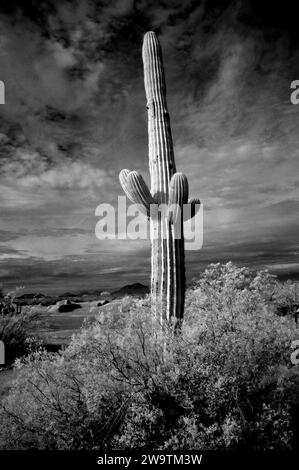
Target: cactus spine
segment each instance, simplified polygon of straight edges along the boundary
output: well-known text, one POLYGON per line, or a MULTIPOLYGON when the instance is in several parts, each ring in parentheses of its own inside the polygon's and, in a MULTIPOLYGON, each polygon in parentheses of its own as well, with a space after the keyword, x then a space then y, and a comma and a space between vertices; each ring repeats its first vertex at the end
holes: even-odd
POLYGON ((137 171, 122 170, 120 174, 120 182, 126 194, 132 202, 138 204, 143 213, 150 217, 151 235, 151 290, 153 315, 163 324, 167 322, 180 323, 183 317, 185 294, 185 264, 183 226, 182 208, 184 204, 191 204, 191 217, 195 215, 200 203, 198 199, 188 200, 188 182, 185 175, 176 172, 170 123, 166 99, 166 90, 161 47, 155 33, 149 31, 144 37, 142 53, 144 68, 144 81, 147 101, 148 119, 149 153, 149 166, 151 181, 151 190, 149 190, 141 175, 137 171), (166 210, 155 210, 155 207, 166 207, 166 210))

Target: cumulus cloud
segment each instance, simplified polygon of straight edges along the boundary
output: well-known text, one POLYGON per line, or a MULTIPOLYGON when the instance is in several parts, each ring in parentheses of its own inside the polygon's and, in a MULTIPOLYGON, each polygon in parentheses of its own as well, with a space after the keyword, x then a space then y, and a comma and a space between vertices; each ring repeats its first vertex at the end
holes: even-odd
POLYGON ((81 162, 70 162, 69 164, 65 163, 57 166, 55 168, 46 170, 37 175, 29 175, 19 178, 19 184, 25 187, 34 189, 36 187, 47 187, 55 189, 85 189, 102 186, 103 184, 107 183, 108 177, 105 171, 93 168, 89 165, 81 162))

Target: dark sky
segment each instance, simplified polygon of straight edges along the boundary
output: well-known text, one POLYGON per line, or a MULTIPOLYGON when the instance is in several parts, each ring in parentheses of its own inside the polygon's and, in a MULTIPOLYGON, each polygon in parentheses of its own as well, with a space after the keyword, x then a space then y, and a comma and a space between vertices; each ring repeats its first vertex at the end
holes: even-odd
POLYGON ((0 8, 0 78, 6 85, 6 104, 0 106, 0 281, 7 287, 23 285, 29 290, 50 291, 90 288, 110 288, 137 281, 148 283, 150 250, 148 241, 99 241, 94 234, 96 222, 95 207, 102 202, 116 204, 118 195, 122 195, 117 175, 122 168, 139 169, 148 182, 147 123, 141 54, 142 37, 146 31, 153 30, 158 34, 163 50, 177 170, 188 175, 191 195, 200 197, 204 208, 204 244, 202 250, 187 252, 187 279, 197 275, 208 263, 229 260, 256 268, 267 268, 283 277, 299 277, 298 241, 299 182, 299 107, 290 103, 290 83, 299 78, 299 8, 291 2, 245 1, 134 1, 130 0, 26 1, 2 0, 0 8))

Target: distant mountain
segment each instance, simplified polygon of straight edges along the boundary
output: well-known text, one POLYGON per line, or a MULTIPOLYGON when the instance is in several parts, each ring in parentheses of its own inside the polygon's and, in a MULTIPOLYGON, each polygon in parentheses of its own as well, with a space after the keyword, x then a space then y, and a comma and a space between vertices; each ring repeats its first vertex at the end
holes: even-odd
POLYGON ((43 295, 45 294, 39 293, 27 293, 29 294, 24 294, 17 297, 14 300, 15 303, 21 305, 37 305, 41 304, 43 306, 47 306, 55 304, 59 299, 59 297, 55 296, 43 295))
POLYGON ((25 300, 29 299, 40 298, 44 298, 45 296, 44 294, 40 293, 29 293, 27 294, 23 294, 17 297, 17 299, 22 300, 27 299, 25 300))
POLYGON ((23 305, 33 305, 40 304, 44 306, 53 305, 62 300, 69 299, 76 302, 84 302, 93 301, 102 298, 106 298, 110 299, 123 297, 126 296, 134 296, 143 297, 149 293, 149 288, 141 283, 134 283, 132 284, 123 286, 123 287, 110 293, 106 291, 94 290, 88 290, 76 292, 70 292, 70 291, 57 295, 45 295, 41 293, 31 293, 19 295, 16 299, 16 303, 19 303, 23 305))
POLYGON ((149 293, 149 288, 146 286, 142 284, 138 283, 133 283, 135 284, 126 285, 121 288, 118 290, 112 292, 111 295, 113 297, 122 297, 128 295, 140 296, 144 296, 149 293))
POLYGON ((83 291, 73 292, 66 292, 59 295, 59 297, 63 298, 74 297, 85 297, 83 296, 92 297, 99 297, 101 293, 101 291, 97 290, 81 290, 83 291))
POLYGON ((59 297, 65 298, 77 296, 78 294, 79 293, 71 292, 66 292, 62 294, 59 294, 59 297))

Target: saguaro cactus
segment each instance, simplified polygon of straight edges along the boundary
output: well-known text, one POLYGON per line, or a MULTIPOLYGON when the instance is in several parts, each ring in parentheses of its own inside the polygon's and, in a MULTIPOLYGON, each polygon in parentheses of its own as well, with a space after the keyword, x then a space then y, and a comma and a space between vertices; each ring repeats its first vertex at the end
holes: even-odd
MULTIPOLYGON (((151 234, 151 285, 152 309, 155 317, 160 319, 161 323, 172 321, 176 324, 181 321, 183 317, 185 294, 185 265, 182 206, 189 204, 189 217, 194 216, 200 204, 198 199, 188 200, 188 182, 185 175, 176 172, 170 123, 166 99, 166 89, 161 48, 155 32, 147 32, 144 37, 142 54, 144 67, 144 81, 147 101, 148 119, 149 153, 149 166, 151 181, 151 191, 147 186, 142 177, 138 172, 125 169, 120 172, 120 183, 125 193, 132 202, 138 204, 142 212, 150 218, 151 234)), ((186 220, 186 210, 184 216, 186 220)))

